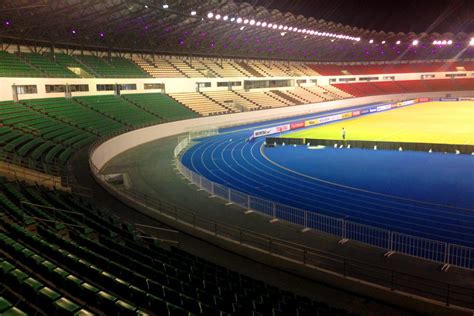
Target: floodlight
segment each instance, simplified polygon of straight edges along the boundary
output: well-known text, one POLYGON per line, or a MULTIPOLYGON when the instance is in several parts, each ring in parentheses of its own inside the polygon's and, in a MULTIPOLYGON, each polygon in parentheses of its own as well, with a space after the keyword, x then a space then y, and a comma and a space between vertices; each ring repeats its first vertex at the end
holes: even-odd
POLYGON ((399 40, 395 43, 398 45, 402 44, 401 43, 401 41, 399 40))
POLYGON ((381 44, 385 44, 386 42, 384 39, 381 43, 381 44))
POLYGON ((211 12, 209 12, 207 15, 208 18, 210 19, 215 15, 211 12))
POLYGON ((195 11, 191 11, 190 15, 191 13, 191 16, 194 16, 198 13, 195 11))
POLYGON ((417 46, 419 44, 419 40, 416 39, 412 41, 412 45, 414 46, 417 46))
POLYGON ((236 19, 236 22, 240 24, 240 22, 241 24, 243 19, 239 17, 236 19))
POLYGON ((249 24, 250 22, 250 25, 254 25, 255 24, 255 20, 251 19, 253 20, 250 20, 249 24))
POLYGON ((474 38, 471 38, 469 44, 470 46, 474 46, 474 38))
POLYGON ((264 27, 268 26, 267 25, 267 23, 266 22, 262 22, 261 26, 264 27))
POLYGON ((216 14, 215 17, 216 20, 218 20, 222 17, 221 16, 220 14, 216 14))
POLYGON ((243 22, 245 23, 243 24, 248 24, 249 22, 248 18, 247 20, 246 18, 243 22))
POLYGON ((261 24, 260 20, 259 22, 258 20, 256 23, 256 26, 260 26, 261 24))
POLYGON ((164 8, 162 9, 168 9, 169 7, 169 5, 168 4, 164 4, 162 7, 164 8))
POLYGON ((371 44, 375 41, 372 39, 370 40, 369 41, 370 45, 371 44))
POLYGON ((223 17, 223 20, 226 21, 228 20, 228 16, 227 15, 223 17))
POLYGON ((452 45, 453 41, 452 43, 452 40, 448 40, 447 44, 450 45, 452 45))

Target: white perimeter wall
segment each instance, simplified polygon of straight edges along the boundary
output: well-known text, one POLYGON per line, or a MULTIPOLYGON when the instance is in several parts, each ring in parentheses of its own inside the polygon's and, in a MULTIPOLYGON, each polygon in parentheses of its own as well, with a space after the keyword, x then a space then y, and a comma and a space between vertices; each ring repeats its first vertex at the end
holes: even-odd
MULTIPOLYGON (((310 81, 316 79, 318 85, 324 86, 329 84, 329 79, 337 78, 338 82, 340 78, 355 78, 358 83, 360 77, 379 77, 379 81, 386 81, 382 77, 390 76, 394 76, 396 80, 417 80, 421 79, 421 73, 414 73, 412 74, 394 74, 350 76, 327 76, 305 77, 298 77, 244 78, 240 77, 224 78, 158 78, 140 79, 134 78, 126 79, 122 78, 118 79, 92 78, 87 79, 73 78, 0 78, 0 101, 12 100, 12 85, 37 85, 38 94, 29 94, 19 95, 19 100, 45 98, 64 97, 65 93, 46 93, 45 85, 85 84, 89 85, 89 92, 73 92, 72 96, 102 95, 113 94, 113 91, 97 91, 97 84, 137 84, 137 90, 130 91, 122 91, 122 94, 134 93, 157 92, 161 90, 144 90, 144 83, 164 83, 166 88, 166 93, 185 92, 195 92, 197 83, 200 82, 211 82, 211 88, 201 88, 201 91, 212 91, 227 90, 227 87, 217 87, 217 82, 241 81, 241 87, 234 87, 234 90, 242 90, 244 85, 243 80, 267 80, 290 79, 295 86, 295 80, 301 80, 305 79, 307 83, 301 86, 310 86, 315 84, 310 81)), ((447 72, 441 73, 434 73, 434 79, 446 79, 447 72)), ((466 73, 466 77, 461 78, 474 78, 474 72, 461 72, 466 73)), ((278 88, 281 90, 289 90, 295 87, 289 87, 287 88, 278 88)), ((262 91, 266 89, 255 89, 255 91, 262 91)))
POLYGON ((420 97, 443 97, 449 94, 457 96, 474 96, 474 91, 468 91, 466 92, 449 92, 427 93, 400 94, 365 97, 340 100, 297 106, 257 111, 238 113, 218 116, 204 117, 162 124, 144 128, 126 133, 113 138, 105 142, 96 148, 90 157, 91 161, 97 169, 102 169, 106 163, 116 156, 123 152, 132 148, 151 141, 170 136, 185 133, 191 130, 213 127, 222 127, 286 117, 309 114, 336 106, 344 107, 360 105, 377 102, 389 102, 403 100, 420 97))

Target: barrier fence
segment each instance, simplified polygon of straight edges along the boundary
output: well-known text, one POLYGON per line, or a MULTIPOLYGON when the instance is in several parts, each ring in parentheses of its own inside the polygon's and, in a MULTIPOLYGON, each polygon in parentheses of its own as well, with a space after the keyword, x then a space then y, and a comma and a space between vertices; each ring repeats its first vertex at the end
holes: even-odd
MULTIPOLYGON (((178 222, 190 228, 204 232, 217 238, 223 238, 227 241, 272 255, 282 259, 301 264, 309 268, 361 281, 370 286, 382 286, 389 290, 412 296, 430 300, 467 311, 474 311, 474 289, 418 276, 327 252, 315 249, 225 223, 221 223, 204 217, 189 209, 182 209, 170 203, 157 198, 148 196, 131 188, 117 187, 105 181, 105 175, 89 160, 90 167, 94 177, 103 186, 125 198, 136 206, 144 207, 150 211, 178 222)), ((385 240, 382 230, 373 230, 368 226, 357 224, 357 229, 345 226, 342 220, 308 212, 307 217, 288 217, 298 219, 298 222, 305 223, 318 230, 330 233, 337 236, 366 236, 372 234, 376 240, 385 240)), ((274 216, 279 214, 263 200, 250 197, 240 192, 233 190, 227 190, 227 196, 231 198, 234 203, 245 207, 263 204, 269 216, 274 216)), ((177 161, 182 173, 195 184, 210 192, 217 192, 221 197, 226 198, 224 187, 196 175, 177 161)), ((472 249, 465 247, 456 247, 454 251, 450 251, 452 262, 458 262, 457 266, 466 266, 467 257, 472 255, 472 249)), ((180 140, 186 142, 182 144, 190 145, 190 137, 185 137, 180 140)), ((97 142, 91 148, 91 153, 101 143, 97 142)), ((386 242, 379 245, 384 248, 386 242)))
POLYGON ((403 142, 368 141, 364 140, 319 139, 301 138, 269 137, 266 137, 266 144, 270 146, 285 145, 300 145, 315 146, 338 147, 342 146, 344 147, 368 149, 389 150, 404 150, 430 152, 443 152, 465 154, 471 155, 474 151, 474 145, 458 144, 423 143, 403 142))
POLYGON ((444 242, 405 234, 359 223, 304 210, 249 195, 211 181, 192 171, 182 164, 178 155, 193 141, 190 135, 188 137, 180 138, 174 152, 177 167, 181 174, 199 188, 230 203, 235 204, 250 211, 265 215, 275 220, 282 220, 302 226, 306 229, 312 229, 347 240, 351 240, 383 249, 389 252, 395 252, 436 262, 468 269, 474 269, 474 248, 444 242))

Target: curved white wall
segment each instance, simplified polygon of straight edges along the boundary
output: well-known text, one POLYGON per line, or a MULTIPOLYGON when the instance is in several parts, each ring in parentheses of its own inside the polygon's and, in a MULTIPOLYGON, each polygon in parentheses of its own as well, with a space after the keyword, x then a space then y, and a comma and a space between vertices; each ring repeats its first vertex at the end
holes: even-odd
POLYGON ((106 163, 116 156, 123 152, 132 148, 151 141, 170 136, 185 133, 191 130, 209 127, 222 127, 241 124, 312 113, 337 106, 352 106, 378 102, 402 100, 419 97, 442 97, 448 94, 459 96, 473 96, 474 92, 465 91, 467 92, 452 92, 422 93, 402 94, 375 96, 340 100, 311 104, 258 111, 238 113, 218 116, 204 117, 174 122, 152 126, 125 133, 108 140, 97 147, 92 153, 90 159, 92 164, 99 170, 103 168, 106 163))

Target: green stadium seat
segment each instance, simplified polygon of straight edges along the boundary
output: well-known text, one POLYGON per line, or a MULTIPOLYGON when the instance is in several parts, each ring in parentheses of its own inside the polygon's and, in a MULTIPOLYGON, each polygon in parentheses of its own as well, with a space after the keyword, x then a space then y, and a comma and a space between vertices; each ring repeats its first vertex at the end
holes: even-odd
POLYGON ((64 297, 62 297, 57 300, 53 304, 58 315, 73 315, 78 311, 80 310, 80 306, 76 304, 68 299, 64 297))

